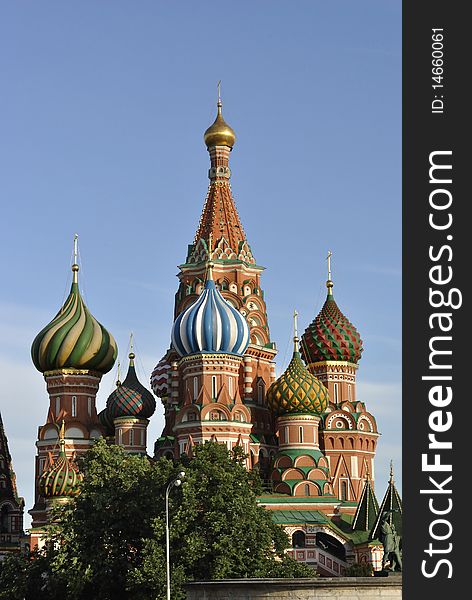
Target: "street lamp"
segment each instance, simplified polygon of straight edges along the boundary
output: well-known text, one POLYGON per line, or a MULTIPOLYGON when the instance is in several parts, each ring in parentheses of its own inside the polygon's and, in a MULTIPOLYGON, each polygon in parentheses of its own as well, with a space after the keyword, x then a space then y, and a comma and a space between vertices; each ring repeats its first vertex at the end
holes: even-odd
POLYGON ((180 471, 175 479, 168 484, 166 491, 165 501, 166 521, 166 571, 167 593, 167 600, 171 600, 171 590, 170 567, 170 537, 169 514, 169 498, 170 492, 173 487, 178 487, 182 484, 182 480, 185 476, 185 471, 180 471))

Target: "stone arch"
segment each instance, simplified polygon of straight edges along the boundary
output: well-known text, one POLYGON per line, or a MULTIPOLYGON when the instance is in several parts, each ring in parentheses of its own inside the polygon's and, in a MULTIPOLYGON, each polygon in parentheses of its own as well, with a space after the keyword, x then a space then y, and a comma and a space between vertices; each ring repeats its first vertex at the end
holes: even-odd
POLYGON ((319 487, 315 482, 309 482, 305 480, 296 484, 293 491, 293 495, 299 497, 303 496, 316 497, 320 496, 320 491, 319 487))
POLYGON ((282 475, 282 479, 283 481, 292 480, 303 480, 304 476, 302 472, 297 469, 293 468, 289 469, 287 469, 282 475))
POLYGON ((320 469, 316 468, 309 471, 308 475, 308 479, 311 480, 325 480, 326 478, 326 473, 320 469))

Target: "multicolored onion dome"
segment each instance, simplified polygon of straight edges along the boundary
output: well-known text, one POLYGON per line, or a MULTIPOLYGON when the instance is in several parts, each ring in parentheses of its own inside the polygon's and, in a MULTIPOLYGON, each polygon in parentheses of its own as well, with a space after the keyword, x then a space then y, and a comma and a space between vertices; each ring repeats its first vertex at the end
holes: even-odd
POLYGON ((73 497, 80 493, 79 485, 83 478, 83 474, 79 472, 77 465, 68 458, 65 452, 64 427, 64 422, 63 422, 60 435, 60 449, 58 457, 54 460, 42 474, 38 482, 40 494, 46 498, 50 499, 54 498, 73 497))
POLYGON ((168 393, 168 387, 169 376, 171 365, 168 357, 169 355, 169 350, 165 355, 159 362, 154 369, 151 375, 151 388, 155 395, 159 398, 163 398, 167 397, 168 393))
POLYGON ((107 407, 103 409, 103 410, 99 412, 97 416, 101 425, 104 428, 106 437, 115 436, 115 429, 113 419, 107 407))
POLYGON ((308 364, 325 361, 347 361, 355 364, 360 360, 363 349, 361 337, 355 327, 337 306, 332 292, 333 282, 329 279, 326 284, 328 288, 328 296, 320 312, 313 322, 309 325, 302 336, 302 347, 304 359, 308 364))
POLYGON ((204 133, 204 141, 208 149, 214 146, 226 146, 232 148, 236 140, 235 132, 225 121, 222 116, 222 104, 219 98, 217 106, 218 109, 217 116, 214 122, 204 133))
POLYGON ((109 415, 112 419, 119 417, 130 417, 146 419, 152 416, 156 407, 156 402, 154 396, 139 381, 137 377, 134 365, 135 354, 131 352, 129 356, 130 361, 127 375, 124 381, 112 392, 107 401, 107 408, 109 415))
POLYGON ((298 347, 298 338, 295 338, 295 349, 291 361, 286 370, 276 381, 272 383, 267 392, 267 400, 268 406, 277 417, 287 414, 310 414, 321 415, 328 406, 329 402, 328 390, 315 376, 308 371, 302 360, 298 347))
POLYGON ((249 343, 250 337, 249 327, 244 316, 224 299, 213 280, 210 265, 205 287, 198 299, 178 316, 174 323, 172 331, 172 344, 176 351, 182 356, 198 353, 224 353, 242 355, 245 351, 249 343))
POLYGON ((63 306, 55 317, 36 337, 32 345, 31 352, 33 363, 40 372, 50 371, 65 368, 92 370, 102 373, 107 373, 112 368, 117 356, 117 346, 113 337, 91 314, 85 305, 80 293, 78 283, 78 265, 74 263, 72 267, 73 275, 73 280, 70 293, 63 306))

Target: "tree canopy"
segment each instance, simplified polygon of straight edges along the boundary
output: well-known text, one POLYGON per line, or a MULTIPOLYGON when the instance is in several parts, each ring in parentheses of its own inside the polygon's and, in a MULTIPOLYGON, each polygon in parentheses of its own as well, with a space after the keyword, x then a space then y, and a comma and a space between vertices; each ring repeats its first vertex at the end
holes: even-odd
POLYGON ((17 557, 6 560, 0 567, 0 599, 96 600, 152 600, 165 597, 166 574, 165 555, 165 489, 182 468, 186 473, 183 486, 172 489, 170 500, 172 587, 174 600, 185 598, 181 585, 186 581, 249 577, 301 577, 314 576, 312 570, 283 554, 290 541, 283 529, 274 523, 269 512, 257 504, 256 499, 261 490, 261 483, 257 474, 246 471, 242 449, 237 447, 231 454, 223 445, 211 442, 195 447, 193 457, 176 464, 166 459, 153 461, 146 457, 127 454, 118 446, 108 446, 100 439, 80 462, 84 477, 79 496, 68 504, 54 510, 53 524, 49 526, 47 547, 29 557, 17 557))

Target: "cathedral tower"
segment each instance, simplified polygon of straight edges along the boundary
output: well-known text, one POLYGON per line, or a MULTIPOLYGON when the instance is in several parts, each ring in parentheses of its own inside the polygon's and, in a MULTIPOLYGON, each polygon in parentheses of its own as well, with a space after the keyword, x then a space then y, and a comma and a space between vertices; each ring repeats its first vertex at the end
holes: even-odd
POLYGON ((51 322, 36 336, 31 349, 33 363, 44 376, 49 397, 49 407, 45 424, 38 428, 37 452, 35 474, 35 506, 29 511, 33 518, 32 527, 43 526, 47 521, 45 501, 38 488, 38 481, 50 460, 50 455, 57 455, 59 423, 65 422, 64 450, 68 457, 85 453, 90 447, 95 439, 102 435, 102 428, 97 416, 96 405, 96 396, 102 376, 112 369, 117 353, 117 346, 113 337, 91 314, 84 302, 79 289, 77 255, 77 236, 74 245, 74 262, 72 266, 73 278, 70 292, 64 304, 51 322))
POLYGON ((198 404, 205 398, 211 399, 225 395, 233 400, 228 404, 241 403, 241 415, 252 427, 248 449, 252 465, 258 464, 266 475, 270 457, 275 452, 276 444, 273 433, 273 418, 265 403, 266 392, 275 377, 273 360, 276 354, 275 343, 271 343, 264 294, 259 284, 263 267, 257 265, 237 212, 231 190, 229 157, 236 140, 235 133, 223 118, 221 98, 218 98, 216 120, 204 133, 204 141, 210 156, 209 185, 201 217, 193 242, 188 248, 186 262, 179 267, 179 287, 175 297, 174 315, 176 319, 198 300, 205 291, 208 261, 212 262, 212 283, 226 303, 244 317, 249 327, 249 342, 241 359, 225 359, 227 363, 216 362, 204 368, 208 372, 223 369, 226 373, 219 378, 205 380, 197 391, 187 383, 197 370, 192 359, 182 356, 174 341, 166 354, 156 367, 151 378, 153 390, 165 405, 166 423, 163 434, 156 444, 156 455, 178 454, 185 445, 181 435, 177 443, 175 427, 180 427, 182 416, 176 417, 183 405, 198 404))
POLYGON ((23 528, 23 521, 24 499, 18 496, 15 474, 13 470, 11 456, 9 451, 8 442, 4 428, 2 417, 0 412, 0 560, 2 560, 2 556, 11 552, 15 553, 20 551, 22 539, 24 535, 23 528))
POLYGON ((373 483, 374 477, 374 458, 378 435, 376 421, 366 409, 365 404, 357 399, 356 386, 356 374, 363 349, 360 336, 356 328, 340 310, 334 298, 333 291, 334 285, 331 276, 331 252, 328 253, 328 263, 327 298, 321 310, 315 319, 307 328, 302 337, 302 352, 308 368, 328 389, 330 402, 322 417, 322 427, 321 446, 330 463, 330 468, 333 479, 334 493, 343 501, 359 501, 363 487, 363 482, 369 472, 373 483))

